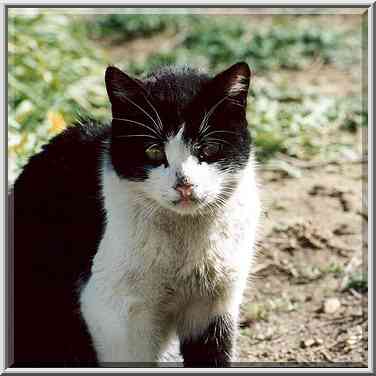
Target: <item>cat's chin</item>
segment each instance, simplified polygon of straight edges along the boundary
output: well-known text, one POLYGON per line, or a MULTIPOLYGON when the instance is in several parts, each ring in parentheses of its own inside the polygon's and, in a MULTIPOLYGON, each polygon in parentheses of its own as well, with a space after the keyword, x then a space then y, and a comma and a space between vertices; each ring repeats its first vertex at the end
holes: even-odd
POLYGON ((191 216, 198 215, 204 207, 206 205, 198 200, 188 200, 190 201, 180 200, 176 201, 170 200, 165 200, 151 196, 143 192, 143 201, 146 209, 152 207, 158 210, 154 210, 154 214, 160 211, 168 212, 175 214, 191 216))
POLYGON ((198 213, 200 207, 203 207, 199 203, 191 201, 179 201, 175 202, 172 202, 168 204, 168 208, 174 212, 181 215, 194 215, 198 213))
POLYGON ((189 215, 191 216, 198 215, 200 211, 200 209, 202 209, 204 205, 201 203, 194 201, 169 201, 165 202, 158 202, 159 205, 164 209, 166 209, 171 212, 181 215, 189 215))

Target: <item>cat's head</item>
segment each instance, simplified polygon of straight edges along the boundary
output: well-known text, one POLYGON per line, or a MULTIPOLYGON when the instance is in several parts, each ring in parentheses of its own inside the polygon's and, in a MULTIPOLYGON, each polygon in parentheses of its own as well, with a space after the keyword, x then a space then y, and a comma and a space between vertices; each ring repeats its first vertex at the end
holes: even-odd
POLYGON ((246 103, 250 77, 250 69, 246 63, 238 63, 212 78, 187 68, 166 68, 155 73, 142 80, 132 78, 115 67, 109 67, 106 72, 106 87, 112 106, 112 124, 111 151, 112 164, 119 177, 131 181, 134 188, 143 197, 180 214, 190 214, 201 213, 207 208, 214 208, 223 205, 238 183, 239 174, 247 165, 250 154, 250 136, 247 128, 246 113, 246 103))

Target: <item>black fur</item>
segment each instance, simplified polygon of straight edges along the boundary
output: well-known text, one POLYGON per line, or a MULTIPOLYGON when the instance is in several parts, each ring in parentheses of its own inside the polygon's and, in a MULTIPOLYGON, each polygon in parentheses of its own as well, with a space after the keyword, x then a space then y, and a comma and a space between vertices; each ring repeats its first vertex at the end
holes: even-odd
POLYGON ((169 136, 177 134, 183 123, 185 124, 183 137, 187 142, 200 146, 205 145, 205 137, 199 134, 200 125, 206 113, 218 103, 220 103, 209 119, 210 123, 210 131, 220 131, 214 136, 221 145, 218 154, 205 161, 209 163, 217 162, 223 169, 231 168, 240 169, 248 159, 250 151, 250 135, 248 131, 245 113, 246 100, 250 74, 248 66, 243 63, 239 63, 212 79, 205 75, 188 68, 178 70, 169 68, 163 69, 153 74, 143 81, 136 80, 126 75, 116 68, 109 67, 106 73, 106 86, 112 105, 113 118, 111 152, 113 165, 119 175, 131 180, 140 181, 147 179, 149 169, 153 168, 155 164, 149 161, 144 152, 146 148, 156 143, 163 146, 169 136), (244 75, 245 84, 245 90, 222 101, 230 87, 234 84, 233 79, 239 74, 244 75), (136 122, 141 123, 151 128, 156 129, 154 121, 141 110, 146 111, 158 123, 156 114, 153 107, 157 110, 163 126, 160 136, 155 140, 156 134, 136 122), (131 162, 128 156, 132 156, 131 162))
POLYGON ((191 338, 181 338, 180 346, 180 350, 184 360, 184 367, 229 367, 231 364, 231 355, 233 351, 234 333, 234 323, 230 315, 226 314, 227 315, 218 316, 213 319, 205 331, 199 335, 191 338))
POLYGON ((144 151, 147 147, 155 143, 163 145, 169 136, 177 133, 183 122, 185 107, 199 91, 203 83, 209 78, 187 68, 178 70, 167 68, 154 73, 143 82, 130 78, 115 68, 108 68, 106 75, 107 90, 112 103, 113 121, 111 152, 113 164, 119 175, 131 180, 141 181, 147 178, 147 171, 155 166, 146 157, 144 151), (164 127, 158 140, 148 136, 157 136, 153 132, 132 122, 136 121, 154 129, 157 128, 152 120, 136 106, 131 102, 135 103, 148 113, 158 122, 157 117, 152 106, 157 110, 164 127), (132 158, 132 164, 129 163, 128 158, 124 158, 124 149, 132 158), (147 137, 134 137, 132 136, 146 133, 147 137), (124 96, 115 95, 120 91, 124 96))
MULTIPOLYGON (((239 64, 213 79, 189 69, 165 69, 153 74, 143 81, 132 79, 115 68, 108 68, 106 75, 106 86, 112 106, 113 118, 112 125, 101 124, 89 119, 68 128, 46 145, 40 153, 32 157, 15 183, 10 195, 13 244, 14 284, 14 366, 92 366, 97 364, 97 358, 88 331, 79 311, 79 288, 90 276, 91 262, 95 254, 105 228, 106 215, 102 203, 99 169, 103 154, 109 154, 113 165, 119 176, 136 181, 142 181, 156 164, 145 157, 145 148, 154 142, 163 143, 169 135, 176 134, 184 121, 186 125, 184 137, 192 143, 205 143, 199 136, 198 128, 204 114, 224 96, 237 73, 249 80, 249 71, 246 65, 239 64), (145 124, 154 129, 153 121, 128 100, 130 99, 157 120, 152 105, 157 109, 164 126, 160 136, 157 140, 146 137, 126 137, 138 134, 156 135, 151 131, 137 124, 115 119, 127 119, 145 124)), ((224 167, 241 168, 249 153, 249 136, 246 126, 245 113, 246 93, 243 92, 220 105, 211 118, 211 130, 228 130, 234 133, 218 133, 218 138, 228 141, 208 163, 218 162, 224 167)), ((220 347, 214 348, 212 344, 200 354, 194 350, 198 346, 203 346, 201 342, 186 342, 181 346, 188 365, 205 353, 213 364, 225 364, 227 359, 222 351, 229 347, 228 340, 222 337, 220 347)), ((218 318, 207 331, 211 338, 217 338, 216 330, 222 319, 218 318)))
POLYGON ((88 120, 85 125, 78 125, 69 128, 57 137, 38 154, 32 157, 15 183, 11 194, 14 210, 14 354, 15 366, 87 366, 96 364, 96 356, 85 325, 81 318, 78 302, 78 282, 88 278, 91 260, 95 254, 104 229, 104 215, 100 195, 98 169, 100 155, 104 146, 103 141, 107 139, 109 134, 109 127, 88 120))
POLYGON ((235 169, 241 169, 248 160, 250 152, 251 138, 247 126, 246 114, 247 94, 249 85, 250 73, 248 66, 242 63, 238 63, 205 83, 198 94, 187 107, 185 110, 187 127, 185 129, 184 136, 187 141, 194 141, 201 145, 206 143, 206 137, 200 136, 199 129, 202 119, 207 112, 217 105, 209 119, 209 127, 208 132, 219 131, 212 136, 218 139, 214 142, 219 142, 221 146, 219 153, 205 161, 209 163, 216 163, 224 169, 232 168, 235 169), (228 89, 234 84, 233 80, 238 74, 244 77, 241 81, 244 85, 244 90, 228 97, 228 89))

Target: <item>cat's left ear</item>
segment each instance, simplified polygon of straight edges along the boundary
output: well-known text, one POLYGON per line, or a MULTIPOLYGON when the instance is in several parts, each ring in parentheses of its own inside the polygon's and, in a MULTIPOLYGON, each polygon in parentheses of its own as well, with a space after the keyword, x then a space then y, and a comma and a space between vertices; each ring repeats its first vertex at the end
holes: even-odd
POLYGON ((243 62, 240 62, 233 65, 213 78, 212 82, 215 87, 217 92, 219 91, 230 98, 235 99, 238 104, 245 107, 250 83, 251 73, 250 69, 247 63, 243 62))
POLYGON ((130 100, 134 99, 134 97, 144 91, 143 82, 135 78, 131 77, 117 68, 113 66, 109 66, 106 70, 105 76, 105 80, 108 96, 113 108, 121 105, 122 109, 126 104, 130 105, 130 100))

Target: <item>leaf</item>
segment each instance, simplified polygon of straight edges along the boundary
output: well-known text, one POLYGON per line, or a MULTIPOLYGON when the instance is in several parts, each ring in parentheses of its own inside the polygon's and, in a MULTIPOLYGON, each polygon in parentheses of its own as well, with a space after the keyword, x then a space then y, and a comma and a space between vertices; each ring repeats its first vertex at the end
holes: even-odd
POLYGON ((65 129, 67 125, 62 114, 58 112, 49 111, 47 114, 47 117, 50 124, 50 126, 48 130, 50 134, 56 134, 60 132, 65 129))

